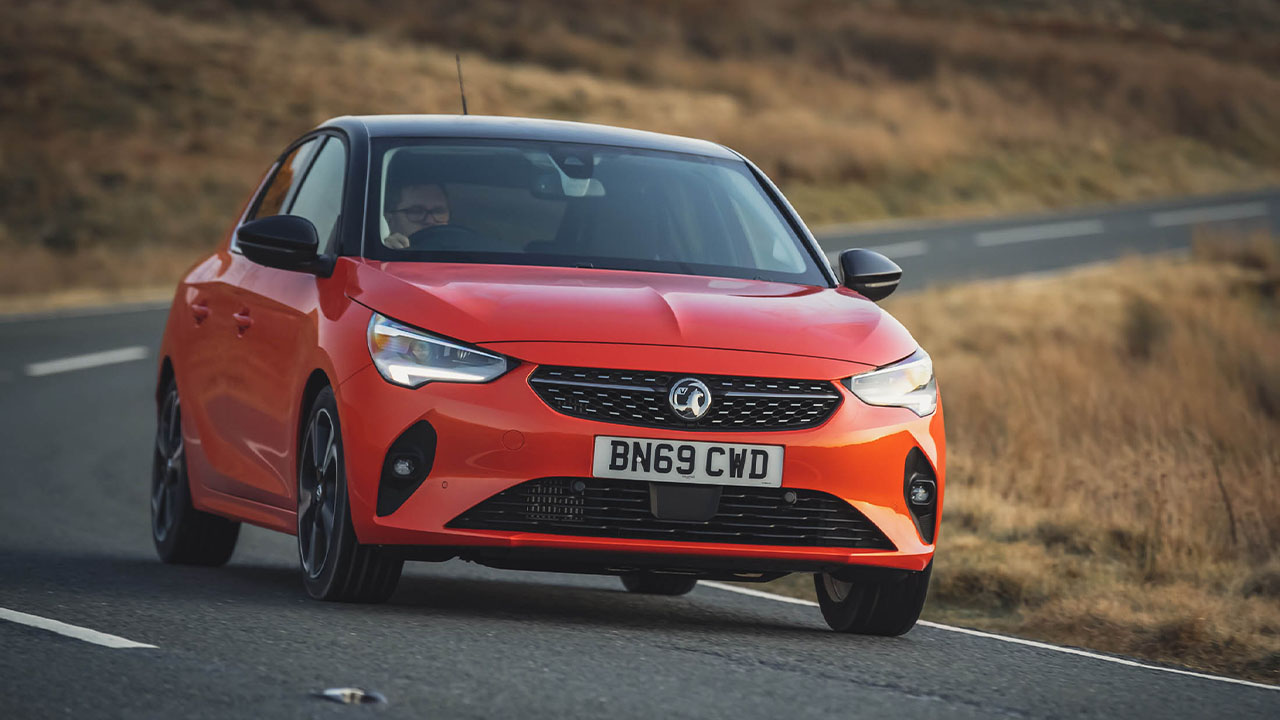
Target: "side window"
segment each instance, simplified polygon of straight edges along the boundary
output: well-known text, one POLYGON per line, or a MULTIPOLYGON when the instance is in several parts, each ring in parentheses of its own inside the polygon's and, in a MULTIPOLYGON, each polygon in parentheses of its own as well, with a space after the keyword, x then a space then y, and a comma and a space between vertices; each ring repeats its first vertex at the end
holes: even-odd
POLYGON ((289 214, 306 218, 315 225, 320 244, 320 254, 327 253, 333 245, 342 205, 346 163, 345 146, 340 140, 332 137, 326 140, 297 192, 289 210, 289 214))
POLYGON ((311 156, 318 144, 318 139, 311 139, 298 146, 283 159, 278 170, 266 188, 251 219, 266 217, 281 214, 282 209, 301 177, 311 156))

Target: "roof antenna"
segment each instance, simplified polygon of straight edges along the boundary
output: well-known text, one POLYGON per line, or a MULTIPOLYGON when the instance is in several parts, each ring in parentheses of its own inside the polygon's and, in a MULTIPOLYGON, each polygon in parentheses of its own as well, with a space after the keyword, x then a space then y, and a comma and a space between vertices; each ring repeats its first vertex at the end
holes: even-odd
POLYGON ((466 115, 468 114, 465 92, 461 67, 460 55, 456 53, 455 55, 462 106, 463 114, 466 115))

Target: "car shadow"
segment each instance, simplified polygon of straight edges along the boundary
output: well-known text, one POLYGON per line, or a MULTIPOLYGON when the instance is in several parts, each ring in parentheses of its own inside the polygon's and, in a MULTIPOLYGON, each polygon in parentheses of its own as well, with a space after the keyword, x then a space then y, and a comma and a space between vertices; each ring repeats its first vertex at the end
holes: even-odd
POLYGON ((150 557, 4 549, 0 553, 0 600, 13 596, 70 594, 118 604, 168 602, 177 605, 231 604, 237 607, 314 615, 358 617, 386 621, 429 618, 465 620, 470 618, 522 623, 535 622, 606 629, 652 629, 731 632, 753 636, 809 634, 829 638, 815 608, 808 622, 789 608, 762 603, 758 608, 726 598, 720 603, 703 591, 680 597, 634 595, 617 588, 556 583, 554 575, 513 573, 511 579, 473 576, 480 570, 464 565, 412 565, 389 602, 375 605, 317 602, 307 596, 295 565, 236 561, 219 568, 165 565, 150 557))
POLYGON ((635 629, 660 627, 670 629, 682 627, 758 633, 776 631, 790 633, 811 631, 819 628, 763 611, 753 611, 718 603, 701 593, 675 597, 631 594, 622 589, 557 583, 552 575, 529 579, 462 578, 445 575, 441 572, 426 577, 419 575, 405 577, 386 608, 391 611, 429 612, 433 614, 526 622, 532 620, 568 625, 635 629))

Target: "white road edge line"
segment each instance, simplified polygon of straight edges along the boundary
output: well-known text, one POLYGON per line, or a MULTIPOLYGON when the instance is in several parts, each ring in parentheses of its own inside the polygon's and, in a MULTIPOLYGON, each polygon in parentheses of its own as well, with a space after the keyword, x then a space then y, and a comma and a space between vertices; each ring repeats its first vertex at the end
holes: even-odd
POLYGON ((157 646, 133 641, 120 637, 42 617, 0 607, 0 620, 6 620, 55 633, 105 647, 116 649, 147 648, 156 649, 157 646))
POLYGON ((39 362, 26 365, 25 372, 27 376, 37 377, 144 359, 150 353, 145 346, 132 346, 123 348, 39 362))
POLYGON ((1104 230, 1103 221, 1095 219, 1016 227, 1008 229, 984 231, 975 234, 975 241, 978 246, 983 247, 1025 242, 1095 235, 1102 234, 1104 230))
MULTIPOLYGON (((1079 649, 948 625, 922 620, 918 624, 927 627, 1046 650, 1079 656, 1127 666, 1274 691, 1280 691, 1280 686, 1266 684, 1245 680, 1147 664, 1125 658, 1106 655, 1079 649)), ((713 581, 700 581, 701 585, 745 595, 787 603, 812 607, 819 607, 816 602, 713 581)))
POLYGON ((1244 203, 1174 210, 1154 213, 1150 215, 1150 224, 1155 227, 1164 227, 1262 217, 1269 215, 1267 203, 1263 202, 1244 203))
POLYGON ((38 310, 7 312, 0 313, 0 325, 53 320, 73 319, 131 313, 152 312, 169 309, 172 300, 156 300, 158 301, 123 302, 95 307, 74 307, 38 310))

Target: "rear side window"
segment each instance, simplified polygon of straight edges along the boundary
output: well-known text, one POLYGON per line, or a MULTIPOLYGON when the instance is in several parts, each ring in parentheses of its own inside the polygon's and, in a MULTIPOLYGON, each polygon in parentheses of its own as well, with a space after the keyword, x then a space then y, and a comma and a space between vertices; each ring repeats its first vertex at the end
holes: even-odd
POLYGON ((253 215, 250 219, 262 218, 280 214, 300 181, 313 152, 318 145, 318 139, 313 138, 299 145, 282 160, 277 171, 264 191, 253 215))
POLYGON ((333 245, 341 209, 345 175, 346 156, 344 144, 339 139, 331 137, 326 140, 296 193, 288 214, 307 218, 315 226, 320 243, 319 253, 326 254, 333 245))

